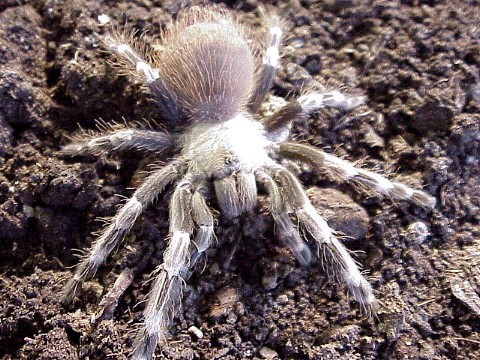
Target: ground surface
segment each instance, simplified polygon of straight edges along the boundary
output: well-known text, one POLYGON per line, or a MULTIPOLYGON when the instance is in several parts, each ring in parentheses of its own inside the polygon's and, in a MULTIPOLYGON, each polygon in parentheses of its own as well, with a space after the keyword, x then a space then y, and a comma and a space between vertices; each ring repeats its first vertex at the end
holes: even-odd
MULTIPOLYGON (((322 112, 295 127, 296 136, 347 158, 398 176, 438 197, 438 207, 429 213, 412 206, 355 193, 351 188, 305 172, 301 177, 315 204, 334 227, 360 240, 347 243, 351 250, 363 250, 356 257, 370 273, 372 283, 383 305, 374 319, 365 316, 340 286, 331 284, 317 263, 303 270, 276 241, 261 198, 257 217, 245 219, 240 242, 229 242, 240 229, 218 229, 217 235, 222 246, 209 254, 205 271, 192 276, 186 289, 183 308, 159 357, 169 359, 469 359, 480 358, 480 224, 479 144, 480 138, 480 25, 478 1, 462 1, 450 6, 448 1, 379 1, 367 6, 355 1, 306 1, 274 2, 272 8, 286 19, 290 32, 284 43, 282 67, 273 90, 277 96, 294 95, 314 80, 334 87, 340 84, 368 96, 367 104, 346 115, 335 111, 322 112)), ((145 168, 138 158, 60 159, 55 153, 79 127, 94 129, 96 119, 152 120, 162 123, 146 93, 128 78, 118 76, 99 47, 96 35, 104 33, 96 18, 107 13, 115 22, 130 24, 136 29, 154 34, 178 11, 181 2, 145 0, 119 2, 115 1, 9 0, 0 3, 0 359, 124 359, 130 350, 133 329, 140 318, 142 305, 135 306, 148 291, 147 276, 161 260, 167 226, 166 198, 143 217, 127 241, 83 290, 68 310, 58 304, 59 293, 76 261, 71 250, 88 247, 101 225, 95 218, 113 215, 122 199, 114 194, 129 196, 142 175, 135 175, 136 167, 145 168), (121 298, 112 319, 90 324, 102 297, 123 270, 137 267, 132 285, 121 298)), ((250 0, 223 4, 238 9, 239 17, 258 25, 258 1, 250 0)))

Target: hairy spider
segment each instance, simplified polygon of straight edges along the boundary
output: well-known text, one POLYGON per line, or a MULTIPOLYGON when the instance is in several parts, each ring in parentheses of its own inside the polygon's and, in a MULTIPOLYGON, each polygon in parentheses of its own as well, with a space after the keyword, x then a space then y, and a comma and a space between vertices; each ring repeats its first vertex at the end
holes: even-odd
POLYGON ((168 163, 148 176, 107 226, 77 267, 73 276, 66 285, 62 299, 65 304, 72 299, 78 287, 94 274, 109 254, 129 232, 140 215, 169 186, 175 186, 170 203, 170 220, 169 239, 162 263, 156 270, 144 311, 144 320, 134 342, 133 359, 151 359, 159 341, 163 339, 182 295, 182 289, 189 270, 212 244, 214 235, 214 214, 208 202, 215 195, 221 215, 227 219, 235 219, 243 213, 252 211, 257 201, 257 184, 261 185, 268 194, 277 237, 288 247, 301 265, 309 265, 313 256, 293 220, 314 240, 318 253, 323 254, 325 265, 338 281, 345 284, 357 302, 368 310, 376 302, 371 286, 327 223, 312 206, 299 181, 280 161, 286 159, 305 163, 315 168, 324 169, 343 181, 356 183, 376 193, 398 200, 406 200, 426 209, 434 208, 435 199, 423 192, 389 180, 373 172, 357 168, 348 162, 309 145, 287 142, 292 121, 325 107, 332 107, 347 111, 363 103, 363 97, 345 95, 338 91, 305 93, 269 116, 261 118, 257 113, 269 91, 278 66, 282 30, 277 15, 269 15, 265 42, 266 50, 261 51, 261 42, 234 20, 230 12, 213 7, 192 7, 182 11, 174 24, 163 33, 161 45, 148 52, 125 34, 110 35, 105 39, 106 47, 142 79, 157 102, 162 116, 166 121, 175 122, 181 131, 171 134, 159 131, 126 128, 89 136, 81 141, 65 146, 62 153, 70 155, 83 155, 138 150, 158 156, 168 151, 174 154, 168 163))

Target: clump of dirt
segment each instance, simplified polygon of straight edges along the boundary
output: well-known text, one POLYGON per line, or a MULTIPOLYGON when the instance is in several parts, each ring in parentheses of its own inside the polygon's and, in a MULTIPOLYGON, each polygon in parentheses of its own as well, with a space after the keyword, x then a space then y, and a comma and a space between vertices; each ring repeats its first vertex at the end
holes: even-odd
MULTIPOLYGON (((245 219, 241 229, 219 224, 217 235, 221 245, 209 253, 205 272, 193 274, 186 289, 183 306, 171 330, 171 340, 157 353, 167 359, 324 359, 357 358, 480 359, 480 239, 479 145, 480 141, 480 42, 478 30, 479 1, 446 2, 440 1, 378 1, 367 6, 355 1, 268 1, 269 8, 283 17, 289 30, 284 42, 282 64, 272 92, 279 96, 295 96, 308 86, 345 87, 350 91, 366 94, 368 102, 349 114, 326 110, 294 126, 295 137, 377 170, 396 174, 397 179, 424 189, 439 200, 432 213, 408 204, 390 202, 306 171, 300 175, 314 203, 333 226, 356 240, 345 240, 368 272, 381 304, 374 319, 364 315, 341 286, 333 284, 318 264, 302 269, 276 240, 263 196, 256 215, 245 219)), ((162 125, 162 120, 141 84, 118 74, 98 40, 107 30, 97 18, 103 14, 150 37, 159 33, 182 6, 205 4, 209 1, 167 1, 9 0, 0 4, 0 274, 0 357, 4 359, 125 359, 132 348, 132 330, 140 319, 142 305, 136 306, 148 291, 148 275, 161 261, 168 227, 167 194, 139 222, 130 236, 67 310, 58 304, 58 295, 76 261, 72 249, 88 248, 101 226, 95 219, 114 215, 119 204, 141 178, 136 171, 148 169, 134 154, 125 159, 110 158, 64 159, 56 153, 80 127, 93 130, 97 119, 132 122, 143 119, 162 125), (99 302, 123 270, 135 267, 139 270, 110 318, 91 321, 98 312, 99 302)), ((240 20, 258 27, 262 1, 241 0, 220 5, 236 9, 240 20)))

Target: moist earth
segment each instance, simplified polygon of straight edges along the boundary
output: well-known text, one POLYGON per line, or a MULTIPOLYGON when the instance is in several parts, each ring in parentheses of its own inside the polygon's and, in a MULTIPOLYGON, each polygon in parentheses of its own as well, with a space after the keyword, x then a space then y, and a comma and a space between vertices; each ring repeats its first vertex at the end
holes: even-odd
MULTIPOLYGON (((235 9, 240 20, 260 29, 261 7, 282 15, 287 35, 283 42, 281 65, 272 93, 290 99, 311 86, 367 95, 367 103, 347 114, 331 109, 294 123, 295 138, 427 191, 439 200, 431 213, 406 203, 396 203, 330 179, 327 174, 300 167, 300 176, 314 205, 336 230, 344 234, 345 243, 368 274, 380 303, 374 316, 364 313, 359 305, 322 270, 321 261, 302 269, 276 239, 265 196, 261 196, 255 214, 242 218, 236 225, 219 222, 216 230, 219 243, 186 284, 183 303, 164 346, 156 354, 164 359, 480 359, 480 215, 479 152, 480 130, 480 3, 476 1, 373 1, 333 0, 273 1, 243 0, 220 2, 219 6, 235 9)), ((130 351, 135 330, 139 322, 151 272, 161 261, 168 229, 168 193, 139 220, 132 233, 66 309, 59 304, 59 294, 77 260, 75 253, 89 247, 103 224, 97 219, 111 216, 145 176, 150 164, 166 159, 142 159, 133 154, 123 157, 62 158, 57 151, 82 129, 95 130, 98 120, 132 123, 140 121, 167 128, 146 91, 138 82, 120 74, 99 41, 109 28, 98 19, 107 14, 120 28, 125 24, 152 40, 182 6, 204 4, 208 1, 183 1, 5 0, 0 5, 0 359, 125 359, 130 351), (134 277, 126 292, 107 306, 99 304, 119 275, 134 277)))

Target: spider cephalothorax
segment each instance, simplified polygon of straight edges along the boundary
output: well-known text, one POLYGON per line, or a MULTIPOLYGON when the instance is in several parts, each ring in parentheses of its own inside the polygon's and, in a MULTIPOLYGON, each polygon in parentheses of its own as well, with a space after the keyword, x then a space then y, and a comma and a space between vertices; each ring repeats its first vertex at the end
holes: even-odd
POLYGON ((344 181, 355 182, 372 191, 394 199, 410 201, 426 209, 434 208, 435 199, 423 192, 389 180, 375 173, 355 167, 349 163, 312 146, 287 141, 292 121, 324 107, 333 107, 348 111, 363 102, 363 97, 347 96, 337 91, 306 93, 269 116, 260 118, 258 110, 270 88, 279 60, 279 46, 282 32, 277 16, 270 16, 268 31, 265 38, 266 51, 258 51, 262 46, 226 12, 213 7, 184 9, 176 21, 163 35, 161 47, 147 56, 153 60, 147 62, 128 37, 118 34, 106 37, 106 47, 141 77, 158 103, 160 111, 165 120, 177 123, 183 132, 169 134, 154 130, 121 129, 90 137, 64 147, 63 152, 71 155, 138 150, 158 156, 167 151, 173 155, 167 164, 149 175, 112 220, 77 267, 74 275, 67 284, 63 296, 63 302, 69 302, 82 282, 93 275, 109 254, 128 233, 141 213, 170 185, 174 190, 170 203, 170 235, 162 264, 157 268, 144 311, 144 320, 136 338, 132 356, 136 359, 150 359, 158 342, 163 338, 181 295, 182 286, 189 270, 212 244, 214 235, 214 214, 207 200, 215 197, 222 217, 233 220, 243 213, 252 211, 257 201, 257 186, 261 185, 270 198, 270 210, 274 219, 276 236, 290 249, 301 265, 308 265, 312 260, 312 255, 293 220, 313 239, 318 251, 324 255, 328 269, 340 282, 344 283, 357 301, 368 310, 375 302, 372 288, 333 231, 312 206, 296 176, 277 161, 282 158, 306 163, 315 168, 322 168, 344 181))

